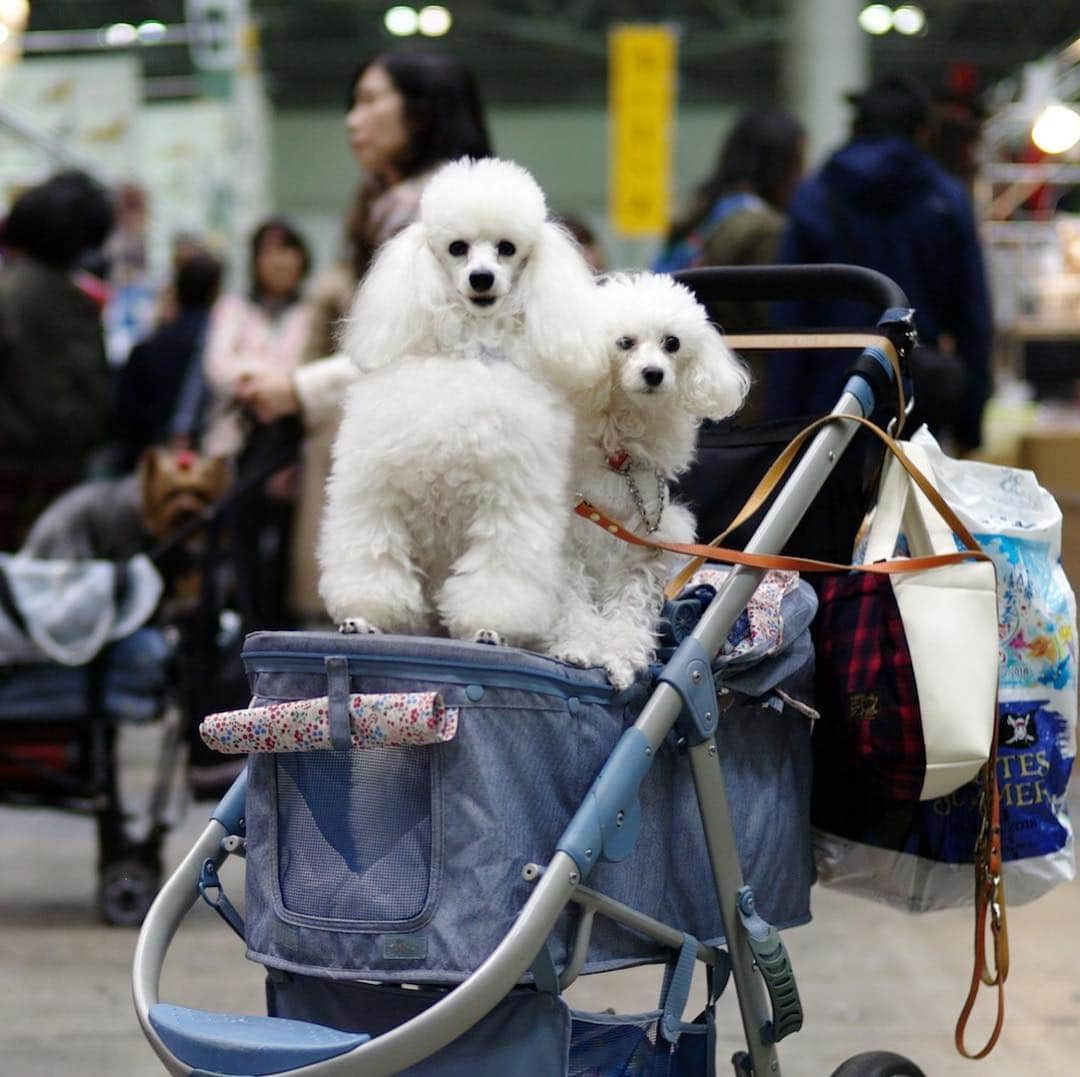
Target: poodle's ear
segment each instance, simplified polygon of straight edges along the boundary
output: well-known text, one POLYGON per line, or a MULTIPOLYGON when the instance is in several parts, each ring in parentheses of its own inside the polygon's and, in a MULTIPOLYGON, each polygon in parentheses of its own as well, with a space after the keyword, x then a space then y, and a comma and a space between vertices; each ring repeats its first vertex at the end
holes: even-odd
POLYGON ((744 365, 727 346, 718 330, 708 323, 703 322, 696 344, 693 361, 685 387, 687 409, 697 418, 719 420, 736 412, 744 401, 750 386, 749 373, 744 365))
POLYGON ((426 242, 423 224, 416 222, 382 245, 360 284, 342 332, 342 348, 361 371, 371 371, 387 364, 419 346, 432 333, 434 310, 442 300, 441 269, 426 242))
POLYGON ((552 222, 546 222, 523 270, 521 282, 527 343, 545 378, 557 388, 572 395, 596 392, 607 379, 609 372, 596 298, 597 284, 575 241, 566 230, 552 222))

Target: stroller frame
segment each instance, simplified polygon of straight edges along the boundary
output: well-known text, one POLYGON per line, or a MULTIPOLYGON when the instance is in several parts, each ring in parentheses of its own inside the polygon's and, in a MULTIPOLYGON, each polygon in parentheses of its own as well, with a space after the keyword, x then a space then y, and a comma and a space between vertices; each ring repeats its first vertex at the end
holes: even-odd
MULTIPOLYGON (((401 1072, 454 1040, 494 1008, 534 965, 561 913, 572 902, 583 908, 570 960, 558 979, 565 988, 583 966, 593 917, 598 912, 677 950, 686 942, 682 932, 585 887, 589 871, 601 858, 620 859, 634 846, 637 791, 665 737, 675 728, 686 744, 728 950, 697 944, 697 960, 723 968, 730 962, 747 1048, 732 1057, 735 1074, 764 1076, 781 1073, 775 1042, 801 1026, 803 1012, 780 934, 756 913, 753 893, 743 880, 714 733, 720 710, 709 667, 766 570, 736 565, 689 637, 678 648, 632 726, 625 730, 545 865, 528 864, 522 874, 536 885, 504 940, 470 976, 429 1009, 376 1038, 278 1018, 217 1015, 160 1004, 157 993, 167 949, 185 915, 226 857, 243 848, 246 775, 242 775, 218 806, 203 833, 159 894, 142 927, 133 962, 133 1001, 144 1034, 170 1074, 221 1073, 364 1074, 373 1077, 401 1072), (260 1069, 236 1068, 249 1064, 256 1052, 260 1069)), ((916 333, 903 291, 881 273, 848 266, 694 270, 678 275, 702 300, 812 298, 843 294, 884 310, 873 342, 865 341, 832 415, 868 416, 895 391, 895 358, 903 371, 916 333)), ((747 544, 746 552, 771 553, 781 550, 854 435, 857 423, 836 421, 820 429, 747 544)), ((792 346, 763 335, 759 347, 792 346)), ((739 337, 736 347, 754 347, 753 338, 739 337)), ((809 346, 838 346, 836 337, 809 346)), ((218 911, 231 912, 222 894, 218 911)))

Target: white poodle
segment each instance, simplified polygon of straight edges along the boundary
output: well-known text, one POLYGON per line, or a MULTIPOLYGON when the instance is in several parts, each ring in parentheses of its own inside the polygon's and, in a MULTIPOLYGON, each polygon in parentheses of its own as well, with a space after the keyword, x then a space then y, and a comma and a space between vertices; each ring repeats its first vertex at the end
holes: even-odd
POLYGON ((443 167, 424 188, 418 220, 383 247, 361 285, 349 318, 345 347, 362 373, 350 389, 334 451, 319 549, 322 599, 342 630, 432 633, 438 622, 456 638, 521 645, 539 644, 556 616, 569 518, 573 414, 568 399, 593 392, 607 374, 602 349, 592 325, 596 285, 573 239, 547 219, 544 195, 529 173, 509 161, 464 159, 443 167))
MULTIPOLYGON (((629 530, 667 541, 692 542, 696 534, 693 513, 668 498, 668 483, 692 462, 699 421, 727 417, 742 405, 750 379, 690 291, 667 276, 644 275, 614 278, 597 290, 611 372, 608 395, 594 408, 585 407, 579 418, 575 452, 575 489, 587 500, 629 530)), ((549 652, 575 665, 604 665, 614 686, 625 688, 652 658, 670 557, 616 539, 591 522, 576 517, 571 526, 571 563, 561 613, 548 646, 549 652)))

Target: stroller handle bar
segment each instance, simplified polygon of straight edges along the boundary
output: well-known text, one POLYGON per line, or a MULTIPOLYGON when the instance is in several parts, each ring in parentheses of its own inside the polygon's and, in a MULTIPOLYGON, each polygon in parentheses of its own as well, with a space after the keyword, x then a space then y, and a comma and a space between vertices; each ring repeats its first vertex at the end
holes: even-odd
MULTIPOLYGON (((428 1010, 376 1038, 281 1018, 215 1014, 159 1003, 158 990, 166 952, 184 916, 199 897, 199 879, 207 860, 217 867, 230 854, 223 839, 244 832, 245 772, 219 806, 201 837, 159 893, 144 922, 133 959, 133 992, 136 1011, 145 1036, 168 1071, 178 1077, 288 1073, 299 1077, 362 1073, 367 1077, 384 1077, 419 1062, 466 1031, 505 997, 531 965, 562 912, 586 879, 593 849, 579 848, 582 834, 616 832, 615 812, 623 807, 623 792, 632 798, 647 766, 626 767, 624 757, 636 750, 651 759, 681 716, 686 685, 667 678, 658 683, 632 726, 628 728, 563 835, 509 933, 476 971, 428 1010)), ((738 1056, 740 1071, 779 1076, 779 1068, 762 979, 758 976, 742 905, 743 881, 716 745, 708 730, 699 727, 689 739, 688 751, 713 875, 726 932, 731 969, 748 1050, 738 1056)), ((706 300, 719 294, 758 298, 836 294, 831 284, 843 280, 843 293, 888 308, 885 320, 891 321, 906 300, 901 290, 881 274, 846 266, 692 271, 678 276, 706 300)), ((812 441, 745 548, 766 554, 782 548, 854 433, 855 423, 836 421, 825 426, 812 441)), ((690 655, 715 655, 765 571, 736 565, 680 651, 690 655)), ((888 389, 896 374, 891 365, 873 363, 851 375, 832 415, 868 415, 875 409, 876 381, 888 389)))
POLYGON ((817 265, 771 265, 740 267, 708 267, 679 271, 674 278, 692 289, 700 301, 762 301, 848 299, 863 302, 879 311, 892 308, 907 308, 910 304, 904 292, 895 281, 880 272, 860 266, 841 264, 817 265))

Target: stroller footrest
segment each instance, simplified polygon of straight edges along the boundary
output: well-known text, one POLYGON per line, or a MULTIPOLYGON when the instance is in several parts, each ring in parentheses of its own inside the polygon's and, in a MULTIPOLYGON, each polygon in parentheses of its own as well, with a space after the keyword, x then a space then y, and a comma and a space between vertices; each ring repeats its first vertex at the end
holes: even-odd
POLYGON ((167 1048, 179 1059, 196 1070, 211 1074, 260 1076, 285 1071, 338 1056, 368 1041, 371 1037, 362 1033, 349 1033, 306 1022, 281 1018, 213 1013, 175 1005, 158 1003, 149 1010, 149 1021, 167 1048))

